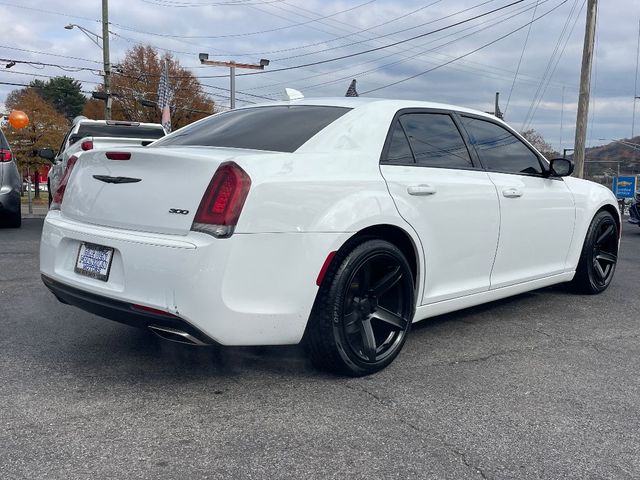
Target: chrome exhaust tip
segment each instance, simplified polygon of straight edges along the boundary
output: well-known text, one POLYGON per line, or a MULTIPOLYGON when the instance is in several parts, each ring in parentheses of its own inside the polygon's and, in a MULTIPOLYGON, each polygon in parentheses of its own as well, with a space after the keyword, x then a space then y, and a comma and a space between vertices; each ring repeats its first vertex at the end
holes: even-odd
POLYGON ((153 325, 149 325, 148 328, 156 335, 163 339, 178 343, 199 346, 206 346, 208 344, 196 338, 190 334, 181 330, 163 326, 153 325))

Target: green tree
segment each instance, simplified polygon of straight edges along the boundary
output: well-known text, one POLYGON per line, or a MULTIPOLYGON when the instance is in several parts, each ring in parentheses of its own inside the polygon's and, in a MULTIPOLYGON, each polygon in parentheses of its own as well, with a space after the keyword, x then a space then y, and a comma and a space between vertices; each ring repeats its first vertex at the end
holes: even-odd
MULTIPOLYGON (((33 172, 48 162, 37 156, 37 149, 49 147, 56 149, 61 143, 68 128, 68 123, 65 117, 39 95, 33 87, 13 91, 7 96, 6 105, 8 110, 23 110, 29 118, 29 123, 26 128, 18 129, 8 126, 4 132, 11 146, 20 170, 33 172)), ((35 175, 35 197, 39 198, 39 182, 38 175, 35 175)))
POLYGON ((30 85, 42 98, 53 105, 57 111, 63 115, 69 120, 71 120, 82 113, 85 104, 87 100, 81 91, 81 83, 73 78, 63 76, 59 76, 50 79, 46 82, 39 80, 33 80, 30 85))

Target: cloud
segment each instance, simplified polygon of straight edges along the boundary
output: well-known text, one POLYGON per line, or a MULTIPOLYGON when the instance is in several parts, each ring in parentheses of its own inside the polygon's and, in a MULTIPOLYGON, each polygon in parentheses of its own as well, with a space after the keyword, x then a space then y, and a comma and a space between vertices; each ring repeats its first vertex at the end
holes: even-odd
MULTIPOLYGON (((202 68, 197 59, 198 52, 223 55, 235 54, 238 61, 255 62, 264 57, 272 60, 269 70, 321 61, 383 46, 457 22, 505 4, 497 1, 472 9, 480 0, 408 0, 400 2, 389 0, 285 0, 280 2, 235 6, 219 5, 225 1, 185 0, 176 3, 163 0, 110 0, 111 59, 113 64, 123 57, 127 49, 139 42, 173 52, 183 65, 199 76, 223 76, 201 80, 207 84, 228 89, 227 70, 219 68, 202 68), (172 8, 168 4, 203 4, 207 6, 172 8)), ((558 149, 572 144, 584 29, 583 10, 547 87, 542 81, 550 58, 572 9, 575 14, 567 24, 570 30, 583 0, 570 0, 533 25, 515 84, 514 78, 527 32, 527 27, 490 46, 449 65, 374 93, 378 96, 440 101, 491 111, 495 92, 501 92, 501 108, 507 111, 507 120, 519 129, 531 111, 536 111, 529 125, 537 129, 558 149), (545 91, 537 108, 533 101, 537 91, 545 91)), ((357 79, 359 91, 374 89, 437 67, 531 21, 532 9, 511 18, 512 14, 535 5, 535 0, 526 0, 520 4, 472 22, 419 39, 342 60, 275 73, 237 77, 238 91, 278 98, 285 85, 301 90, 309 96, 343 96, 352 77, 357 79)), ((20 64, 7 71, 0 65, 1 82, 27 83, 34 78, 65 74, 82 80, 88 92, 100 81, 102 51, 78 30, 62 29, 68 23, 76 23, 101 35, 99 2, 75 2, 72 9, 67 1, 8 0, 0 2, 3 24, 0 57, 96 69, 92 71, 69 72, 53 67, 42 68, 20 64), (25 52, 6 47, 20 48, 42 53, 25 52)), ((599 143, 598 138, 630 137, 634 103, 634 81, 638 22, 630 13, 639 11, 640 0, 626 1, 623 10, 617 2, 600 2, 596 54, 592 79, 592 103, 589 132, 590 144, 599 143)), ((560 4, 562 0, 540 0, 537 16, 560 4)), ((0 102, 15 87, 0 84, 0 102)), ((239 104, 257 99, 238 93, 239 104)), ((211 93, 222 92, 207 88, 211 93)))

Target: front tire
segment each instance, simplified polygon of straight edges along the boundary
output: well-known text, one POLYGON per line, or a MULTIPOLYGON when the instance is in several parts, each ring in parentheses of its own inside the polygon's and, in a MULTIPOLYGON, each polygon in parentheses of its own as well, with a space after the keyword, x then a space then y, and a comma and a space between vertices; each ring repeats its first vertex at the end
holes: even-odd
POLYGON ((574 279, 572 280, 571 285, 578 293, 597 294, 603 292, 610 284, 614 274, 617 263, 619 236, 618 226, 612 214, 606 211, 599 211, 592 221, 587 233, 574 279))
POLYGON ((308 344, 312 360, 316 366, 333 372, 356 376, 366 375, 379 371, 391 363, 400 352, 408 334, 415 311, 414 279, 409 265, 404 255, 395 245, 381 239, 370 239, 362 242, 348 251, 337 254, 321 286, 310 319, 308 344))

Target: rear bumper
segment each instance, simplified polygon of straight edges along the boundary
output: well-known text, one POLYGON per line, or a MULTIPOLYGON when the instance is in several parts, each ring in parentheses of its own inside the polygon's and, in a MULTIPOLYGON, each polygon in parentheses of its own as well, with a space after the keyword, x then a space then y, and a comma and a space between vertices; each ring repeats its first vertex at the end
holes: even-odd
POLYGON ((138 326, 149 326, 151 319, 131 310, 131 305, 141 305, 164 311, 178 318, 182 327, 191 326, 195 337, 206 343, 217 343, 223 345, 269 345, 298 343, 302 338, 318 288, 315 281, 328 253, 339 248, 350 234, 322 233, 235 234, 229 239, 218 239, 202 233, 190 232, 187 236, 146 233, 98 226, 70 220, 57 211, 51 211, 45 220, 40 249, 40 269, 46 285, 63 301, 110 319, 138 326), (113 248, 114 252, 108 282, 79 275, 73 271, 81 242, 88 242, 113 248))
POLYGON ((91 313, 114 321, 138 328, 163 327, 185 332, 202 344, 215 344, 216 342, 201 331, 179 317, 171 315, 162 315, 147 311, 136 309, 133 304, 90 293, 53 280, 45 275, 41 275, 43 283, 61 302, 74 306, 91 313))

